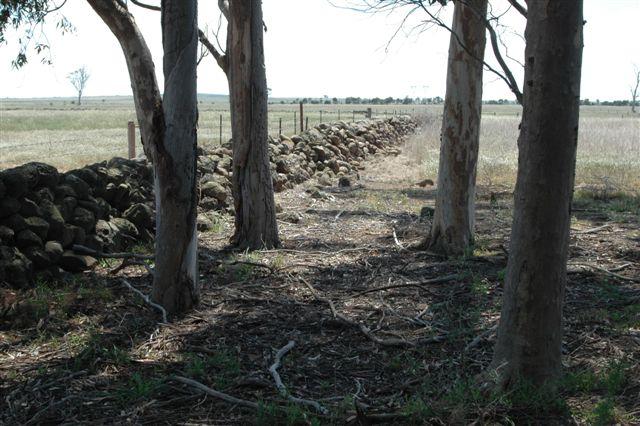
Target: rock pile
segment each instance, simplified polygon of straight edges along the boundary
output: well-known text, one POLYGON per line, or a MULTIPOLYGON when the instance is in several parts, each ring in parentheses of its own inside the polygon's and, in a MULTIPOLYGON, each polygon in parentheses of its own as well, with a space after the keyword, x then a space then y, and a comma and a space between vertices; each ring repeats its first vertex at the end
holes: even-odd
POLYGON ((70 272, 78 272, 91 268, 96 261, 92 257, 75 254, 70 248, 74 244, 81 244, 97 250, 108 250, 123 246, 127 240, 135 241, 141 238, 151 238, 153 229, 152 188, 152 170, 145 162, 115 158, 109 161, 95 164, 65 173, 60 173, 52 166, 41 163, 30 163, 0 172, 0 282, 5 281, 19 287, 28 285, 33 279, 35 270, 44 278, 54 278, 59 275, 60 268, 70 272))
MULTIPOLYGON (((106 252, 122 249, 133 242, 153 239, 155 216, 153 206, 153 179, 151 165, 144 160, 113 159, 60 174, 53 166, 41 163, 30 163, 0 172, 0 283, 5 282, 15 287, 29 286, 37 274, 46 280, 58 277, 61 271, 78 272, 91 268, 96 262, 95 258, 75 253, 70 248, 75 244, 106 252)), ((268 139, 274 189, 279 192, 316 176, 320 184, 331 185, 337 183, 338 179, 357 172, 366 156, 399 154, 397 146, 406 135, 415 131, 416 123, 408 117, 396 117, 386 120, 365 121, 349 124, 342 122, 323 124, 295 136, 268 139)), ((209 151, 199 150, 198 169, 200 180, 200 210, 232 210, 231 192, 232 154, 230 144, 209 151)))
MULTIPOLYGON (((321 184, 329 186, 337 183, 339 178, 354 173, 363 168, 363 162, 369 155, 397 155, 400 151, 397 146, 402 143, 404 136, 415 132, 417 125, 415 121, 406 115, 385 120, 367 120, 348 124, 344 122, 324 123, 300 134, 289 137, 281 135, 279 139, 269 138, 269 149, 274 190, 278 192, 290 188, 315 176, 321 184)), ((229 177, 232 171, 231 146, 227 145, 201 154, 197 168, 202 173, 201 184, 201 207, 222 208, 228 207, 227 201, 231 200, 230 184, 229 177)))

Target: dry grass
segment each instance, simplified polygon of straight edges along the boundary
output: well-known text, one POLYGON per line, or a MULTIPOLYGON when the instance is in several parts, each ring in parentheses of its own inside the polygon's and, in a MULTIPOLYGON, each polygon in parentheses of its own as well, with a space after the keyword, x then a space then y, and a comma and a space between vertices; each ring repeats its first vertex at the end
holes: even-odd
MULTIPOLYGON (((105 100, 90 97, 80 109, 66 100, 47 100, 3 101, 0 107, 0 170, 30 161, 46 161, 64 170, 126 154, 126 123, 136 118, 130 98, 109 98, 105 100)), ((581 114, 576 186, 628 192, 640 187, 640 115, 631 115, 626 107, 582 107, 581 114)), ((517 140, 521 109, 512 105, 484 105, 483 110, 480 153, 478 168, 478 183, 483 186, 512 188, 515 179, 517 164, 517 140)), ((436 177, 438 168, 441 106, 385 105, 372 107, 376 117, 384 118, 396 113, 411 113, 423 115, 426 121, 422 132, 406 147, 409 151, 408 161, 422 163, 422 168, 410 168, 406 178, 409 182, 436 177)), ((228 104, 220 101, 200 100, 199 145, 213 145, 230 138, 230 124, 228 104), (222 117, 222 132, 220 132, 220 117, 222 117)), ((362 118, 366 105, 304 105, 310 127, 319 123, 340 119, 349 121, 362 118)), ((276 136, 281 129, 284 134, 295 134, 299 125, 298 104, 275 104, 269 106, 269 132, 276 136)), ((137 152, 143 151, 139 145, 137 152)))
MULTIPOLYGON (((576 171, 576 186, 591 189, 605 188, 610 191, 618 191, 636 193, 640 185, 640 115, 633 116, 626 113, 626 109, 589 107, 583 108, 580 124, 576 171)), ((519 116, 513 114, 516 107, 487 107, 483 113, 478 166, 478 184, 483 186, 512 188, 516 178, 518 152, 517 145, 519 116)), ((427 178, 437 177, 439 152, 440 121, 432 115, 421 133, 415 136, 405 149, 409 150, 411 162, 423 164, 419 174, 410 177, 416 181, 427 178)))

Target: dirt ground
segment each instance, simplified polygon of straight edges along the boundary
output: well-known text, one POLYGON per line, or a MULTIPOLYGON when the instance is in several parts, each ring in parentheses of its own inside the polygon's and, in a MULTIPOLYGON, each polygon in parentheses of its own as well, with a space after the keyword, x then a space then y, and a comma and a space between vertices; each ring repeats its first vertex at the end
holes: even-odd
POLYGON ((428 229, 434 198, 434 189, 412 185, 425 177, 411 156, 373 159, 347 189, 333 187, 316 190, 311 182, 276 196, 283 209, 279 223, 283 248, 246 254, 224 250, 232 229, 230 218, 214 215, 215 230, 200 234, 201 304, 197 310, 168 324, 159 324, 161 315, 122 284, 122 278, 148 294, 151 282, 144 267, 132 265, 110 274, 120 260, 103 260, 98 271, 65 283, 39 283, 35 289, 15 296, 31 301, 29 314, 0 326, 0 422, 4 424, 269 424, 552 424, 640 424, 640 204, 633 198, 598 200, 583 194, 576 198, 565 310, 564 362, 567 374, 554 392, 538 393, 525 384, 506 394, 481 390, 473 378, 485 371, 491 359, 507 257, 512 195, 508 189, 479 187, 477 211, 477 239, 474 252, 460 259, 447 259, 412 248, 428 229), (191 379, 244 401, 232 403, 205 394, 178 377, 191 379), (279 393, 270 369, 280 348, 281 362, 276 370, 286 389, 279 393))

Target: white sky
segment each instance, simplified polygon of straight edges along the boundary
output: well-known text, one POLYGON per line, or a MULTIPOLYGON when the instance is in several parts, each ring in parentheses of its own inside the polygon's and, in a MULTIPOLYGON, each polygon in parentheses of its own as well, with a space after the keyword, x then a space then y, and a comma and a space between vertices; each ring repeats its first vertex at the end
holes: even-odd
MULTIPOLYGON (((269 31, 264 35, 268 84, 274 97, 344 97, 349 96, 372 97, 425 97, 444 96, 447 52, 449 36, 445 30, 434 28, 420 34, 400 32, 387 50, 385 46, 403 18, 403 13, 369 15, 333 7, 327 0, 263 0, 264 19, 269 31)), ((19 71, 11 69, 10 63, 17 52, 14 31, 8 34, 9 44, 0 46, 0 97, 38 97, 75 96, 74 90, 66 78, 67 74, 85 64, 91 75, 85 92, 86 96, 131 95, 131 89, 122 52, 115 38, 84 0, 69 0, 62 11, 78 30, 73 34, 60 36, 52 20, 45 29, 51 46, 54 65, 43 65, 32 51, 29 64, 19 71)), ((627 99, 633 76, 634 65, 640 67, 640 49, 637 36, 637 26, 640 21, 640 0, 585 0, 585 38, 581 97, 600 100, 627 99)), ((159 13, 138 8, 131 3, 130 7, 154 55, 159 83, 162 87, 162 51, 159 13)), ((198 93, 228 94, 226 79, 211 57, 206 57, 198 68, 198 93)), ((484 99, 514 98, 504 84, 485 70, 484 99)), ((200 26, 216 27, 218 16, 214 0, 200 1, 200 26)), ((505 38, 511 57, 522 58, 524 45, 519 35, 507 34, 505 38)), ((512 28, 511 32, 523 33, 525 20, 512 9, 503 19, 512 28)), ((491 0, 496 12, 507 10, 506 0, 491 0)), ((419 11, 405 28, 409 28, 425 16, 419 11)), ((521 66, 511 63, 519 81, 522 77, 521 66)), ((448 14, 443 15, 448 23, 452 6, 448 6, 448 14)), ((490 50, 487 46, 487 59, 492 62, 490 50)), ((343 4, 347 0, 333 0, 343 4)))

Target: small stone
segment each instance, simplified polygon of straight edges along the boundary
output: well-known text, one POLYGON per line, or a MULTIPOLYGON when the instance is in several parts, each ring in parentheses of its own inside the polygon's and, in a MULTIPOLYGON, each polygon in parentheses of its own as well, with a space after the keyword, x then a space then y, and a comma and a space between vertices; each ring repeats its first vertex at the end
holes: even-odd
POLYGON ((8 197, 1 200, 0 205, 0 218, 3 218, 19 212, 21 208, 21 204, 16 198, 8 197))
POLYGON ((123 214, 123 218, 127 219, 132 223, 140 230, 145 229, 149 229, 153 227, 154 219, 154 213, 152 208, 146 204, 138 203, 128 208, 123 214))
POLYGON ((33 246, 31 247, 27 247, 23 252, 28 259, 34 264, 37 269, 41 269, 49 266, 53 263, 50 258, 42 247, 33 246))
POLYGON ((278 219, 284 222, 295 224, 299 224, 303 219, 302 215, 300 213, 294 212, 287 212, 279 214, 278 215, 278 219))
POLYGON ((79 199, 86 199, 90 194, 90 186, 83 180, 76 176, 72 174, 67 174, 64 179, 65 184, 72 188, 79 199))
POLYGON ((12 229, 16 233, 26 228, 27 226, 25 220, 20 214, 14 214, 2 220, 2 224, 12 229))
POLYGON ((219 183, 215 181, 210 181, 204 183, 201 188, 201 191, 204 196, 211 197, 218 199, 222 203, 226 202, 228 195, 227 190, 219 183))
POLYGON ((96 265, 97 260, 91 256, 81 255, 75 253, 72 251, 68 250, 64 251, 59 261, 59 265, 65 270, 71 272, 82 272, 90 269, 96 265))
POLYGON ((57 263, 64 251, 62 244, 56 241, 48 241, 45 243, 44 250, 45 252, 53 263, 57 263))
POLYGON ((47 238, 48 231, 50 226, 47 221, 39 217, 33 216, 35 217, 29 217, 25 219, 25 221, 27 228, 34 232, 39 238, 43 240, 47 238))
POLYGON ((25 217, 34 216, 40 217, 43 216, 43 212, 35 202, 29 199, 24 199, 21 206, 20 210, 20 214, 25 217))
POLYGON ((6 226, 2 225, 0 225, 0 243, 7 245, 8 245, 12 243, 14 239, 15 233, 12 229, 6 226))
POLYGON ((199 214, 197 217, 197 230, 203 232, 212 230, 214 225, 212 220, 205 214, 199 214))
POLYGON ((96 220, 94 213, 82 207, 76 207, 76 208, 70 221, 71 223, 80 227, 87 232, 92 232, 95 226, 96 220))
POLYGON ((351 187, 351 182, 349 178, 345 176, 343 176, 339 178, 338 185, 340 188, 344 188, 351 187))
POLYGON ((16 246, 21 249, 33 246, 42 246, 43 243, 41 238, 36 234, 32 231, 28 229, 24 229, 18 232, 15 238, 16 242, 16 246))

